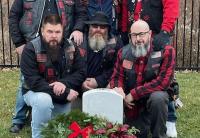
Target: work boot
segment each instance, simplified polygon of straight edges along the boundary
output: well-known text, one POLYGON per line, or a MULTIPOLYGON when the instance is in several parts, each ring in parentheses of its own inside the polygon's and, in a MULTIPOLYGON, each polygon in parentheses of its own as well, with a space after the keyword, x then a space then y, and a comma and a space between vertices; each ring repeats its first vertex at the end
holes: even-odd
POLYGON ((9 132, 10 131, 12 133, 19 133, 21 129, 22 129, 24 125, 22 124, 13 124, 10 128, 9 132))

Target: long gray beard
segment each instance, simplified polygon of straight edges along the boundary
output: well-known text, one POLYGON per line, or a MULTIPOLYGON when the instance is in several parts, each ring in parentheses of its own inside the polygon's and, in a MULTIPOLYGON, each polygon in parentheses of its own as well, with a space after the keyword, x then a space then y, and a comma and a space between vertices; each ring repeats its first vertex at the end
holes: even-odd
POLYGON ((95 36, 89 36, 89 45, 92 50, 97 51, 97 52, 101 50, 106 46, 107 41, 106 37, 105 40, 102 36, 98 35, 93 35, 95 36))
POLYGON ((150 48, 150 44, 145 44, 147 45, 139 46, 132 46, 132 54, 136 57, 145 57, 147 54, 150 48))

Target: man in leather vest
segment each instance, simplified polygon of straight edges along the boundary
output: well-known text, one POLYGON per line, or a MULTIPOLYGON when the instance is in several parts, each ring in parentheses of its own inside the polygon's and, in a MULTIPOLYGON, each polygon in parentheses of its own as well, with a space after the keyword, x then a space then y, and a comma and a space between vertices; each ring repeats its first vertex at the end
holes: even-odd
POLYGON ((69 46, 66 47, 63 43, 63 26, 60 17, 57 15, 49 15, 44 18, 41 29, 41 37, 38 37, 29 42, 25 47, 23 51, 20 65, 23 76, 24 74, 25 81, 22 87, 23 96, 25 101, 27 105, 32 107, 32 120, 31 124, 32 130, 32 138, 40 138, 41 136, 40 132, 42 127, 46 123, 53 117, 58 114, 63 113, 68 113, 71 109, 71 101, 73 101, 77 98, 78 94, 77 90, 81 87, 81 85, 85 78, 86 72, 84 67, 84 63, 83 58, 81 58, 79 50, 72 46, 72 44, 69 40, 69 46), (70 48, 72 48, 74 52, 71 52, 70 48))
POLYGON ((122 48, 118 53, 117 59, 110 83, 110 87, 119 93, 124 97, 125 109, 125 119, 126 123, 134 126, 140 130, 140 133, 138 134, 138 138, 147 138, 150 129, 153 138, 167 138, 166 133, 166 123, 168 112, 168 107, 169 97, 167 91, 173 79, 174 72, 175 66, 175 50, 171 45, 166 45, 164 49, 160 51, 154 51, 151 42, 151 34, 152 32, 146 22, 141 20, 137 20, 131 27, 130 32, 130 42, 127 46, 122 48))
MULTIPOLYGON (((90 31, 86 34, 85 34, 83 43, 79 48, 82 54, 82 57, 85 59, 87 71, 87 77, 83 83, 82 86, 82 90, 83 92, 89 90, 97 88, 104 88, 107 86, 113 71, 113 69, 117 54, 118 50, 123 46, 121 41, 117 38, 116 37, 110 38, 108 34, 110 29, 109 19, 104 12, 99 11, 94 14, 90 20, 85 22, 88 26, 90 31)), ((80 108, 81 102, 76 100, 74 104, 73 103, 73 108, 80 108)))
MULTIPOLYGON (((149 24, 150 28, 152 31, 152 36, 153 40, 152 43, 154 46, 154 50, 158 51, 164 48, 164 46, 168 44, 172 44, 172 37, 173 35, 176 22, 179 16, 179 1, 181 0, 121 0, 120 7, 119 5, 120 12, 117 12, 122 14, 118 14, 119 20, 119 31, 121 35, 122 39, 125 44, 129 43, 128 35, 131 24, 139 19, 141 19, 145 21, 149 24)), ((177 137, 177 133, 175 123, 177 119, 175 111, 175 107, 174 102, 176 102, 176 98, 175 100, 170 102, 169 104, 169 108, 168 121, 166 122, 167 130, 167 135, 170 137, 177 137)))
MULTIPOLYGON (((63 25, 65 26, 64 33, 64 43, 68 44, 66 43, 68 37, 73 38, 75 42, 79 45, 82 43, 83 39, 84 21, 87 20, 87 14, 86 3, 82 0, 14 0, 10 11, 9 20, 9 29, 11 36, 13 42, 16 48, 16 51, 20 56, 26 43, 37 37, 40 33, 41 22, 44 17, 50 14, 56 14, 60 16, 62 20, 63 25)), ((21 129, 25 123, 26 119, 27 106, 26 106, 22 96, 21 87, 22 82, 23 84, 23 76, 20 76, 20 83, 17 96, 16 103, 16 108, 15 115, 12 120, 12 126, 9 131, 13 133, 18 133, 21 129)))
POLYGON ((176 21, 179 15, 179 0, 122 0, 121 3, 120 7, 120 11, 121 15, 119 16, 120 18, 119 31, 121 32, 124 43, 127 44, 128 42, 128 37, 129 29, 133 22, 137 21, 139 19, 145 20, 149 25, 151 30, 152 30, 152 34, 154 38, 153 41, 154 46, 154 50, 158 50, 162 49, 165 45, 170 43, 170 35, 173 34, 173 29, 174 31, 176 21))

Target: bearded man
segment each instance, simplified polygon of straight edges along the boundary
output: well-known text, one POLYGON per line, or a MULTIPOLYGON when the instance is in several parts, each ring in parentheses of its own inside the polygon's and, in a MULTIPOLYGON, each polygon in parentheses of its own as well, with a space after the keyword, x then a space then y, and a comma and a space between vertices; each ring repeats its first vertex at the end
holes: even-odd
POLYGON ((110 83, 110 87, 112 88, 124 97, 125 109, 125 122, 138 128, 140 131, 137 138, 147 138, 150 130, 153 138, 167 138, 166 133, 166 123, 168 112, 168 108, 169 96, 167 92, 173 80, 173 76, 175 67, 175 50, 171 45, 166 45, 164 49, 160 51, 154 51, 151 42, 151 31, 148 24, 145 21, 139 20, 134 22, 130 30, 130 43, 126 46, 119 50, 113 73, 111 79, 110 83))
POLYGON ((62 43, 63 37, 63 25, 59 16, 57 15, 49 15, 44 18, 42 23, 41 32, 41 37, 34 38, 31 42, 27 43, 23 51, 21 61, 21 70, 23 74, 25 79, 25 83, 23 85, 23 94, 24 100, 28 106, 32 106, 32 120, 31 124, 32 130, 32 138, 40 138, 41 136, 40 132, 42 127, 46 123, 53 117, 58 114, 63 113, 68 113, 71 109, 71 102, 77 98, 78 94, 77 89, 80 87, 86 76, 86 71, 84 67, 84 62, 83 58, 81 58, 79 50, 72 46, 72 43, 69 43, 67 47, 62 43))
MULTIPOLYGON (((83 44, 79 47, 82 57, 84 57, 86 63, 85 68, 87 68, 87 77, 83 83, 82 86, 82 92, 93 89, 98 88, 104 88, 107 86, 113 71, 113 69, 117 54, 118 50, 123 46, 121 40, 120 42, 120 38, 110 38, 109 35, 110 27, 108 18, 104 12, 98 11, 92 17, 89 21, 85 22, 88 25, 89 29, 88 34, 85 34, 83 44)), ((81 102, 76 100, 74 104, 73 103, 73 108, 81 108, 81 102)))

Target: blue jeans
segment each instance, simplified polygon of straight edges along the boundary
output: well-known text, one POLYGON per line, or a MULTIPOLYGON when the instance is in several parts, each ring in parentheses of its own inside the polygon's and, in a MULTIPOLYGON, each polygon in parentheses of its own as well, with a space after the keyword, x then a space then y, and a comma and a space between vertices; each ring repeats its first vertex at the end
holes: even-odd
POLYGON ((32 120, 31 124, 32 130, 32 138, 41 138, 40 132, 41 134, 41 129, 47 122, 58 114, 67 113, 71 111, 71 103, 63 104, 59 104, 53 103, 51 96, 49 94, 42 92, 37 92, 29 91, 25 94, 24 95, 24 99, 27 105, 31 106, 32 108, 32 120))
POLYGON ((170 101, 168 105, 168 117, 167 121, 174 122, 176 122, 177 118, 175 108, 174 101, 170 101))
POLYGON ((28 106, 26 104, 22 95, 22 85, 24 81, 24 77, 20 72, 19 85, 17 92, 16 101, 15 112, 15 116, 13 117, 12 122, 14 124, 25 124, 26 118, 26 114, 28 110, 28 106))

